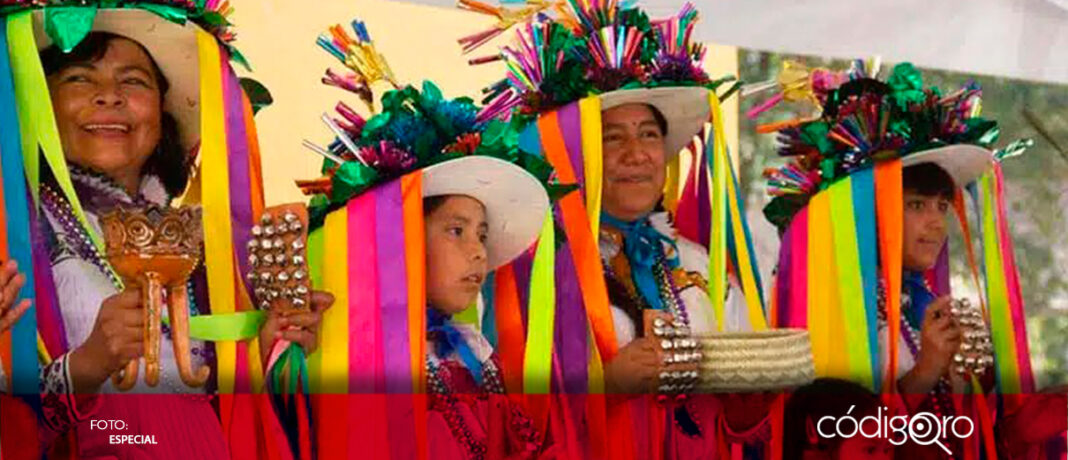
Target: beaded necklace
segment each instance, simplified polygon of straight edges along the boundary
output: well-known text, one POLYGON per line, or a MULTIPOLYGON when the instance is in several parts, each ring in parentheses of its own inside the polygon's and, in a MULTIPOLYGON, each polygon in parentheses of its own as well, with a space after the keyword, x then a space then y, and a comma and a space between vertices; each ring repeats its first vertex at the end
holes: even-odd
MULTIPOLYGON (((954 415, 955 408, 951 399, 952 388, 946 376, 941 376, 931 391, 928 399, 935 415, 940 419, 945 415, 954 415)), ((905 315, 901 315, 901 333, 913 358, 918 357, 921 346, 921 331, 908 320, 905 315)), ((883 323, 887 320, 885 286, 879 282, 878 309, 879 318, 883 323)), ((911 304, 911 299, 906 295, 902 296, 902 308, 908 308, 911 304)), ((951 459, 956 457, 952 454, 948 454, 944 457, 951 459)))
MULTIPOLYGON (((682 322, 689 329, 690 323, 686 307, 681 298, 680 292, 667 266, 667 259, 661 256, 653 268, 653 272, 656 277, 661 298, 666 306, 665 311, 671 314, 674 319, 682 322)), ((641 306, 648 309, 648 303, 637 294, 631 283, 627 283, 616 274, 607 260, 603 264, 605 274, 618 284, 626 287, 627 295, 634 305, 641 306)), ((636 324, 636 329, 641 326, 636 324)))
MULTIPOLYGON (((459 410, 459 406, 462 402, 456 391, 449 384, 452 380, 450 371, 432 354, 428 354, 426 361, 428 384, 431 396, 431 408, 442 414, 455 439, 459 440, 468 454, 469 459, 484 459, 487 451, 485 443, 474 436, 471 429, 464 420, 459 410)), ((504 388, 502 380, 493 361, 484 362, 482 383, 480 387, 481 393, 472 397, 483 398, 490 394, 504 394, 504 388)))

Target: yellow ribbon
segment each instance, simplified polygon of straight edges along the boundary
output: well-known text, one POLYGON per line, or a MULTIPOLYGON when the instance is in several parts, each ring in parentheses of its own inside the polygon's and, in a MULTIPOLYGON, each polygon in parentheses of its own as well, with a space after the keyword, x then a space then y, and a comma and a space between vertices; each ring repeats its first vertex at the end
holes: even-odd
MULTIPOLYGON (((727 197, 728 207, 738 262, 738 278, 741 283, 747 306, 749 319, 753 330, 758 331, 766 330, 768 326, 756 281, 754 274, 754 260, 749 252, 748 243, 746 239, 747 231, 745 227, 747 217, 742 213, 737 198, 738 194, 733 178, 727 179, 727 197)), ((733 170, 733 165, 728 155, 726 156, 727 166, 733 170)))
POLYGON ((867 317, 860 263, 860 254, 856 226, 852 192, 852 179, 848 177, 830 186, 826 193, 829 195, 830 216, 833 234, 834 255, 837 269, 838 302, 846 324, 844 337, 849 346, 849 376, 851 381, 861 383, 874 392, 874 376, 870 358, 872 351, 869 346, 867 317))
MULTIPOLYGON (((203 227, 206 235, 217 235, 217 237, 205 238, 205 262, 212 313, 231 313, 235 312, 236 294, 234 283, 235 271, 231 221, 226 129, 224 115, 222 84, 222 68, 219 49, 214 37, 205 31, 197 29, 201 112, 201 177, 203 213, 203 227)), ((230 393, 234 391, 236 368, 236 341, 222 341, 216 343, 218 366, 218 388, 220 393, 230 393)))
POLYGON ((708 99, 711 112, 713 131, 712 140, 713 144, 711 206, 711 214, 709 260, 709 292, 718 331, 724 331, 726 322, 725 305, 727 286, 727 276, 726 267, 727 263, 726 242, 727 209, 728 195, 727 190, 728 170, 725 135, 722 124, 722 118, 719 98, 714 92, 708 91, 708 99))
POLYGON ((105 249, 102 238, 89 223, 72 183, 57 127, 50 94, 34 38, 31 11, 25 11, 8 16, 8 37, 12 70, 22 138, 22 148, 27 176, 34 201, 39 204, 40 167, 39 152, 44 156, 62 192, 68 201, 75 216, 96 248, 101 252, 105 249))
POLYGON ((1006 394, 1018 394, 1022 391, 1018 363, 1015 358, 1017 354, 1015 336, 1009 303, 1008 290, 1004 272, 1004 262, 998 238, 996 207, 996 180, 993 172, 988 172, 979 179, 980 198, 982 206, 982 230, 984 257, 987 285, 992 337, 995 352, 999 357, 996 370, 998 374, 1002 392, 1006 394))
POLYGON ((328 263, 324 260, 315 261, 322 267, 322 289, 335 295, 335 308, 330 308, 323 313, 322 328, 322 346, 315 354, 319 369, 311 374, 319 386, 311 386, 317 393, 342 394, 348 393, 349 361, 349 269, 347 262, 348 258, 348 207, 343 207, 328 214, 322 229, 317 232, 321 234, 323 248, 329 248, 330 257, 335 263, 328 263))
POLYGON ((838 308, 837 294, 829 287, 835 285, 837 277, 833 249, 829 193, 818 193, 809 202, 808 231, 808 287, 808 326, 812 343, 812 351, 817 376, 830 376, 845 377, 837 366, 835 357, 841 353, 849 353, 845 347, 832 352, 831 339, 843 337, 839 335, 832 335, 835 328, 833 324, 838 308))
POLYGON ((601 102, 600 97, 592 96, 579 100, 579 107, 582 143, 582 156, 584 164, 586 210, 588 214, 592 234, 598 239, 601 210, 603 170, 603 146, 601 116, 601 102))
POLYGON ((555 285, 554 281, 555 265, 555 230, 553 217, 550 212, 545 218, 535 254, 532 268, 529 304, 529 322, 527 342, 524 359, 524 389, 526 394, 549 394, 551 383, 552 351, 555 314, 555 285))

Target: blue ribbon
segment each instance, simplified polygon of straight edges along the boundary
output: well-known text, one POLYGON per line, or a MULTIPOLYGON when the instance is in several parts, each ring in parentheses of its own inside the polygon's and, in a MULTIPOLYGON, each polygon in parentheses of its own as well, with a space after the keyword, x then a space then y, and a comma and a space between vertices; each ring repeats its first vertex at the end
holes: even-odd
POLYGON ((631 269, 631 277, 638 292, 652 309, 660 310, 664 308, 653 267, 664 255, 662 244, 668 242, 675 250, 676 256, 668 261, 670 267, 674 268, 679 265, 677 244, 673 239, 664 235, 652 227, 647 216, 631 222, 626 222, 602 212, 601 217, 601 222, 617 229, 623 233, 624 251, 631 269))
MULTIPOLYGON (((756 294, 764 311, 765 317, 767 317, 769 307, 764 301, 762 280, 753 244, 753 240, 748 222, 746 218, 745 201, 741 193, 741 188, 734 170, 729 149, 726 156, 730 179, 736 194, 727 198, 735 201, 740 215, 734 217, 741 220, 743 233, 740 238, 747 248, 756 287, 756 294)), ((735 268, 740 270, 735 240, 736 236, 733 233, 733 226, 728 222, 727 228, 728 250, 735 268)))
POLYGON ((905 291, 909 296, 911 303, 910 307, 906 314, 913 327, 920 328, 927 308, 934 299, 934 295, 927 287, 923 273, 914 271, 905 271, 903 282, 905 291))
POLYGON ((447 357, 455 351, 458 355, 478 385, 482 385, 482 364, 469 345, 464 339, 462 333, 450 322, 450 316, 443 313, 432 307, 427 307, 427 325, 428 337, 432 338, 436 347, 437 355, 441 357, 447 357))
MULTIPOLYGON (((18 299, 35 298, 30 226, 29 202, 21 145, 21 135, 16 107, 12 68, 9 59, 7 33, 7 18, 0 18, 0 150, 4 203, 7 221, 0 224, 7 226, 8 248, 11 258, 17 261, 19 269, 27 279, 19 294, 18 299)), ((12 345, 12 389, 15 394, 38 394, 38 365, 36 353, 36 305, 32 306, 11 329, 12 345)))
POLYGON ((480 321, 482 334, 495 350, 498 343, 498 337, 496 321, 495 302, 495 289, 496 285, 495 278, 495 270, 488 273, 481 290, 481 294, 483 299, 484 311, 480 321))
POLYGON ((874 170, 869 168, 853 173, 852 180, 854 215, 856 228, 865 306, 868 328, 868 338, 874 382, 876 392, 878 392, 882 381, 879 351, 877 322, 878 308, 878 265, 874 178, 874 170))

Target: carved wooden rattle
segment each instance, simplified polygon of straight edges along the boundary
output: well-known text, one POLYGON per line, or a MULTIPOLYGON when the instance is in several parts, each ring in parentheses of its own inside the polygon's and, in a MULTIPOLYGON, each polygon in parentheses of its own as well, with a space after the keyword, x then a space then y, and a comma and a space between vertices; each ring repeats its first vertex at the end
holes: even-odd
MULTIPOLYGON (((210 373, 209 366, 202 366, 194 372, 190 352, 189 323, 187 284, 190 275, 200 259, 202 236, 200 211, 192 208, 175 208, 152 206, 142 209, 118 209, 101 217, 106 243, 106 256, 111 265, 127 286, 139 286, 142 297, 141 305, 144 318, 144 344, 145 382, 154 388, 159 382, 160 364, 159 353, 161 329, 161 312, 166 302, 175 357, 181 379, 186 385, 197 387, 205 383, 210 373)), ((113 384, 121 391, 132 389, 137 380, 140 359, 129 362, 123 370, 113 375, 113 384)))

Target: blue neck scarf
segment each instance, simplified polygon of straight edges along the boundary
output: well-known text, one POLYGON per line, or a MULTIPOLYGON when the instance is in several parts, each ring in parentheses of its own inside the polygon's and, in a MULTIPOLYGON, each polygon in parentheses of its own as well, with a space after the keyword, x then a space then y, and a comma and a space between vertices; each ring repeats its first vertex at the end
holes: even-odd
MULTIPOLYGON (((653 269, 656 263, 664 256, 663 243, 667 243, 674 247, 677 255, 677 244, 674 240, 656 230, 650 223, 648 216, 643 217, 631 222, 622 221, 607 214, 601 213, 601 222, 621 231, 623 235, 623 251, 628 260, 631 270, 631 276, 637 291, 651 308, 657 310, 664 309, 663 301, 653 269)), ((677 256, 668 261, 672 269, 678 265, 677 256)))
POLYGON ((462 334, 450 321, 451 317, 432 307, 427 307, 427 326, 428 336, 431 337, 436 347, 436 351, 439 357, 445 358, 455 351, 478 385, 482 385, 482 364, 479 360, 470 346, 464 339, 462 334))
POLYGON ((913 326, 918 328, 922 326, 922 322, 927 308, 934 299, 934 295, 928 288, 923 273, 909 270, 904 270, 903 285, 905 293, 909 296, 911 303, 910 308, 905 312, 907 318, 913 326))

